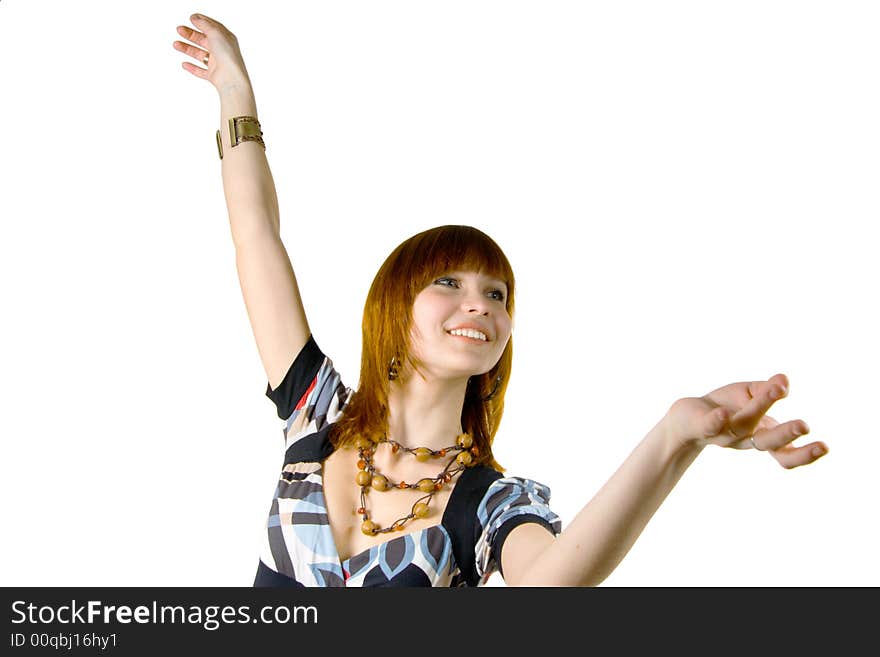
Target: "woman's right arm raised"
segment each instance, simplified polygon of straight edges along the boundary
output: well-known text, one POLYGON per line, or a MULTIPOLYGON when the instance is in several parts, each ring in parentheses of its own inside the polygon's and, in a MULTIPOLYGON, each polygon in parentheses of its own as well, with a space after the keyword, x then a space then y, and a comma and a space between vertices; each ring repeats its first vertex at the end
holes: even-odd
POLYGON ((294 272, 280 235, 280 220, 276 191, 263 146, 257 142, 246 140, 233 148, 229 141, 228 118, 244 115, 258 118, 254 94, 235 36, 220 23, 209 18, 194 15, 190 18, 197 29, 179 25, 177 32, 195 45, 175 41, 174 48, 201 61, 209 53, 207 70, 184 61, 183 68, 198 77, 209 80, 217 89, 221 104, 222 176, 241 289, 261 360, 272 390, 278 387, 296 356, 308 340, 310 332, 294 272))

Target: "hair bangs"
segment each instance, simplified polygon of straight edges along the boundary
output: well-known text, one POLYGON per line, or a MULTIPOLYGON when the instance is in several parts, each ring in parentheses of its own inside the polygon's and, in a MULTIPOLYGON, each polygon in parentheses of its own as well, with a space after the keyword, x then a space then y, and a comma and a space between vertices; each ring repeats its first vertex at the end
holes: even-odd
MULTIPOLYGON (((474 227, 463 225, 445 225, 426 232, 414 237, 411 253, 415 257, 407 264, 412 285, 411 294, 412 298, 435 278, 445 273, 456 271, 474 271, 499 280, 507 286, 507 293, 505 297, 509 304, 513 299, 514 275, 509 261, 497 243, 490 237, 474 227)), ((507 310, 512 313, 513 308, 508 304, 507 310)))

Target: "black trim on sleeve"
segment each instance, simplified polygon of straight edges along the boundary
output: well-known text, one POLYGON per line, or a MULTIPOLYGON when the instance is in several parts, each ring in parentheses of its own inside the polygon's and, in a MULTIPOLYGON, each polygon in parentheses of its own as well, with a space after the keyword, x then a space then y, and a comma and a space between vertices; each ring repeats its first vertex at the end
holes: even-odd
POLYGON ((329 456, 335 449, 329 438, 329 432, 332 426, 328 424, 318 431, 294 442, 285 452, 284 464, 307 462, 321 462, 329 456))
POLYGON ((468 586, 478 586, 479 578, 476 569, 475 547, 481 533, 481 529, 477 517, 477 510, 487 490, 492 483, 503 476, 499 471, 484 465, 465 469, 456 483, 448 503, 441 523, 449 532, 452 542, 453 555, 468 586))
POLYGON ((544 518, 536 514, 527 514, 529 513, 516 516, 506 521, 502 525, 497 531, 491 546, 492 553, 495 558, 499 572, 503 579, 503 571, 501 561, 501 552, 503 544, 507 537, 513 529, 522 524, 529 523, 538 523, 556 537, 556 533, 551 524, 544 518))
POLYGON ((283 380, 275 390, 271 390, 271 384, 267 382, 266 396, 276 404, 278 417, 283 420, 287 420, 317 374, 325 359, 325 355, 310 334, 306 343, 294 359, 289 368, 283 380))

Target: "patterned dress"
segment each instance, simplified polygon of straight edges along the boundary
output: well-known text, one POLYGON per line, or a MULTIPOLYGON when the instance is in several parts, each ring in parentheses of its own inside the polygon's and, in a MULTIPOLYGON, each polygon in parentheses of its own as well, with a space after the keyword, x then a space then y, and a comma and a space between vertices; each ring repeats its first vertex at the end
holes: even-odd
POLYGON ((334 451, 327 435, 332 424, 338 420, 354 391, 343 384, 332 363, 311 336, 274 392, 268 384, 265 394, 275 403, 279 417, 284 421, 285 450, 282 470, 270 509, 254 586, 321 586, 325 587, 424 586, 482 586, 496 569, 503 575, 498 559, 505 538, 515 526, 528 522, 538 523, 556 536, 561 530, 560 518, 549 509, 550 489, 534 480, 506 476, 487 466, 474 466, 463 471, 452 489, 441 523, 377 544, 345 560, 340 560, 328 520, 322 480, 323 461, 334 451))

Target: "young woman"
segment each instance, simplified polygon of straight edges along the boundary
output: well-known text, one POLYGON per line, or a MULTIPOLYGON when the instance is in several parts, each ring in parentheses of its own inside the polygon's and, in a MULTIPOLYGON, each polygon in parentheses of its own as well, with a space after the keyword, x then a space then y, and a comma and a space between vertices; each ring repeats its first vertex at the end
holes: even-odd
POLYGON ((192 27, 180 26, 174 47, 204 64, 205 68, 184 61, 184 70, 215 85, 222 105, 217 144, 243 296, 268 380, 267 394, 285 423, 285 460, 268 519, 266 538, 254 585, 259 586, 474 586, 484 583, 497 568, 507 585, 580 586, 599 584, 617 566, 680 477, 707 445, 766 451, 786 469, 812 463, 828 451, 821 441, 797 447, 790 443, 809 430, 801 419, 780 423, 765 414, 772 404, 787 394, 788 380, 782 373, 764 381, 733 383, 698 398, 679 398, 608 481, 565 529, 549 507, 549 489, 537 481, 505 475, 492 454, 492 441, 502 417, 505 391, 511 370, 514 275, 505 254, 490 237, 470 226, 441 226, 409 237, 388 256, 373 282, 365 303, 361 374, 357 392, 345 385, 310 331, 292 267, 281 240, 277 197, 264 150, 253 91, 235 36, 220 22, 193 14, 192 27))

